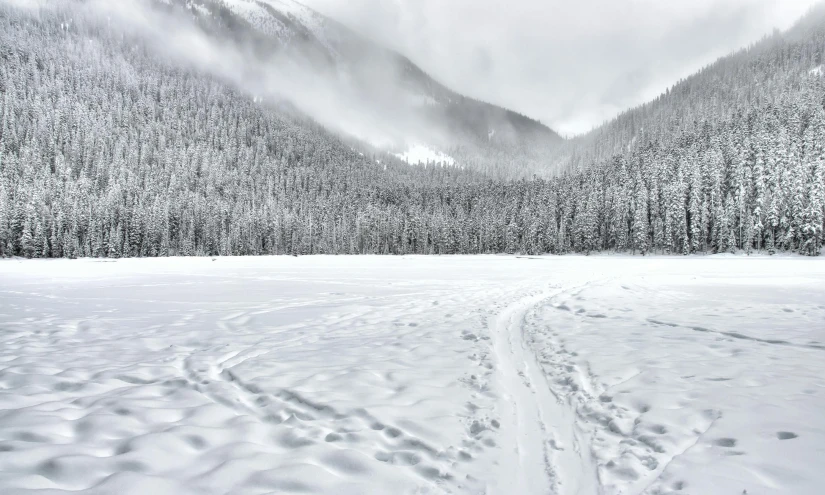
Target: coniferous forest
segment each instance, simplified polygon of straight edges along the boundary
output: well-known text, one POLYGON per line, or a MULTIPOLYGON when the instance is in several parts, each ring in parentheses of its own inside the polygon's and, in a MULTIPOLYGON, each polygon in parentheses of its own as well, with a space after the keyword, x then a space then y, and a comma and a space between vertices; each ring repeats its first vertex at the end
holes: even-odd
POLYGON ((514 168, 509 176, 495 178, 475 167, 414 166, 326 130, 308 118, 276 104, 264 104, 216 77, 176 65, 112 29, 75 16, 69 23, 65 11, 35 12, 0 4, 0 257, 125 257, 290 254, 332 254, 581 253, 602 252, 654 253, 789 252, 818 256, 822 251, 825 214, 825 17, 821 9, 813 11, 789 32, 773 35, 717 62, 678 84, 653 102, 627 112, 589 134, 560 144, 547 158, 547 169, 514 168))

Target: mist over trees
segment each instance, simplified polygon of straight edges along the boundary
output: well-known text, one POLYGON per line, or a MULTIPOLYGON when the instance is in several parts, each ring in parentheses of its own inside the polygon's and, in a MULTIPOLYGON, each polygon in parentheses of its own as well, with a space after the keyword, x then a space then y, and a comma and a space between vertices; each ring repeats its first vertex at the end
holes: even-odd
POLYGON ((328 131, 315 122, 274 104, 263 103, 215 76, 168 61, 131 37, 63 9, 31 11, 0 2, 0 257, 96 257, 294 254, 588 253, 598 251, 687 254, 761 250, 821 254, 825 221, 825 17, 821 9, 810 14, 788 33, 774 36, 722 60, 682 82, 654 102, 628 112, 589 135, 571 141, 547 158, 547 165, 565 163, 565 172, 551 178, 521 178, 518 155, 495 157, 515 170, 508 180, 464 167, 413 167, 328 131))

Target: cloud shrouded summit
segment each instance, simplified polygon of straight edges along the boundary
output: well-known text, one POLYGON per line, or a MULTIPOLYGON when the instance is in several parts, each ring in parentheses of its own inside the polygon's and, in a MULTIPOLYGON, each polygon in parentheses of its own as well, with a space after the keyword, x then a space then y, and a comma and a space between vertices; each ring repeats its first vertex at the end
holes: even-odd
POLYGON ((448 0, 304 0, 310 6, 406 54, 441 81, 463 93, 502 105, 541 120, 564 134, 583 133, 628 108, 648 100, 715 59, 756 40, 776 28, 786 29, 817 0, 640 0, 585 0, 574 2, 531 0, 448 0))

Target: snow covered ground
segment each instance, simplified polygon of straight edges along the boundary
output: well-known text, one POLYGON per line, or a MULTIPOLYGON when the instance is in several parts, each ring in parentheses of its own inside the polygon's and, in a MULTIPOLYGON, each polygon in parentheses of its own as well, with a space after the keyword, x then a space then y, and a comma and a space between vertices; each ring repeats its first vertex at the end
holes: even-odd
POLYGON ((455 161, 452 157, 423 145, 416 144, 408 147, 406 151, 402 153, 396 153, 395 156, 411 165, 419 165, 436 164, 450 166, 454 165, 455 161))
POLYGON ((437 494, 442 493, 536 494, 560 493, 820 494, 825 480, 825 260, 796 258, 491 257, 311 257, 121 260, 0 261, 0 493, 186 494, 211 493, 437 494))

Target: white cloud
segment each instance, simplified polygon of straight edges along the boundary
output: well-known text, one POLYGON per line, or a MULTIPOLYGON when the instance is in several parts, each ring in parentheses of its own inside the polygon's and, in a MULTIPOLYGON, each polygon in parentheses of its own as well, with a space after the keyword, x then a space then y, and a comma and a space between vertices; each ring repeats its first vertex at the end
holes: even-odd
MULTIPOLYGON (((392 119, 388 119, 386 109, 390 108, 385 95, 372 92, 367 100, 358 88, 329 74, 324 74, 310 61, 294 57, 287 53, 272 52, 265 55, 256 52, 249 44, 231 42, 210 36, 183 17, 162 13, 143 0, 88 0, 84 4, 92 14, 118 22, 119 29, 142 38, 160 55, 183 65, 217 77, 256 99, 263 98, 271 104, 286 101, 303 113, 330 129, 379 147, 391 147, 404 144, 409 135, 432 135, 415 116, 395 111, 392 119)), ((385 66, 379 63, 373 71, 390 85, 395 80, 393 74, 388 74, 385 66)))

